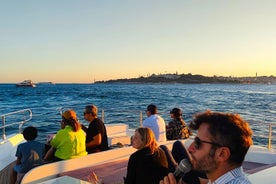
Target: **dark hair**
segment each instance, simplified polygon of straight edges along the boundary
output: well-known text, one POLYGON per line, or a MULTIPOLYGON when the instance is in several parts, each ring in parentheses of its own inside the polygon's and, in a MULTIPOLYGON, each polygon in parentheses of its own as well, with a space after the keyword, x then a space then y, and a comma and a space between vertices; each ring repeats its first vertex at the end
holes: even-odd
POLYGON ((23 131, 23 135, 24 139, 28 141, 35 140, 35 139, 37 136, 37 129, 35 127, 30 126, 26 127, 23 131))
POLYGON ((91 113, 95 118, 97 116, 98 112, 98 110, 96 106, 92 104, 93 105, 88 105, 85 107, 86 111, 86 112, 91 113))
POLYGON ((252 131, 249 126, 248 122, 244 121, 238 114, 226 113, 216 112, 212 112, 208 110, 202 113, 197 114, 189 125, 191 129, 196 130, 200 127, 200 125, 204 123, 208 124, 208 131, 212 137, 212 141, 229 148, 231 153, 229 160, 232 163, 242 164, 245 156, 250 146, 253 143, 252 138, 252 131))
POLYGON ((157 106, 153 104, 151 104, 147 106, 147 111, 148 111, 152 114, 157 114, 157 106))
POLYGON ((173 114, 175 118, 181 118, 182 114, 182 113, 181 109, 177 108, 173 108, 170 112, 170 114, 173 114))

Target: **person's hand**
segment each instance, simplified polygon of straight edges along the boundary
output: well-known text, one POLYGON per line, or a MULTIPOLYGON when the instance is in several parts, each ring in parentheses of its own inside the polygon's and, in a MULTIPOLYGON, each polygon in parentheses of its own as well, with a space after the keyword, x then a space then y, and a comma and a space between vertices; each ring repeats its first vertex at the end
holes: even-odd
MULTIPOLYGON (((173 173, 169 173, 168 176, 165 176, 164 179, 159 182, 159 184, 177 184, 176 178, 174 177, 173 173)), ((181 184, 181 181, 178 183, 181 184)))

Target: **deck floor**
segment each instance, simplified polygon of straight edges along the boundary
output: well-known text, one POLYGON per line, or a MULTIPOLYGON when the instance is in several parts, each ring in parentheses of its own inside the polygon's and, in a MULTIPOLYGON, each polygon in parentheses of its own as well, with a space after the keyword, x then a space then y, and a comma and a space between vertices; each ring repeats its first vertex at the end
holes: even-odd
POLYGON ((128 159, 123 159, 125 160, 121 160, 107 163, 96 166, 90 167, 88 167, 72 171, 66 172, 59 174, 59 176, 69 176, 80 179, 84 181, 89 181, 89 177, 92 173, 93 172, 97 175, 99 179, 101 179, 104 184, 117 184, 124 183, 124 179, 123 179, 126 175, 128 159))
MULTIPOLYGON (((93 171, 101 180, 102 180, 104 184, 119 184, 124 182, 123 177, 125 177, 126 176, 128 159, 123 159, 125 160, 121 160, 103 164, 96 166, 84 168, 72 171, 62 173, 58 176, 69 176, 80 179, 84 181, 89 181, 89 177, 93 171)), ((248 174, 252 174, 260 170, 270 167, 270 165, 263 164, 252 162, 244 162, 243 165, 244 172, 248 174)))

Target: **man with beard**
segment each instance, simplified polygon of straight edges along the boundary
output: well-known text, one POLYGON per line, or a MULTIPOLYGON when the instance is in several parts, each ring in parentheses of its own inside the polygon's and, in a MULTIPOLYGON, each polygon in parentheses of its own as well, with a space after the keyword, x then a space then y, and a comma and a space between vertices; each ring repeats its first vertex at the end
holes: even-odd
MULTIPOLYGON (((191 158, 192 170, 205 172, 208 180, 200 179, 200 183, 217 184, 249 184, 251 183, 243 172, 242 165, 246 154, 252 142, 252 131, 249 126, 250 125, 237 114, 225 113, 207 111, 203 113, 197 114, 189 126, 193 130, 197 130, 197 135, 195 138, 193 143, 189 146, 188 150, 191 158)), ((172 173, 160 180, 160 184, 176 184, 189 183, 189 181, 182 179, 177 181, 172 173)))

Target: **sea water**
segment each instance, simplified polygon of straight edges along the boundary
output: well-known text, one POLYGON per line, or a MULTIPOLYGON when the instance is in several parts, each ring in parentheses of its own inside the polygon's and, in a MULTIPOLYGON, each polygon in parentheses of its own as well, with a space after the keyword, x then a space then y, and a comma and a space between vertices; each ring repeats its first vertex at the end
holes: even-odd
MULTIPOLYGON (((241 117, 249 122, 254 133, 254 144, 267 144, 268 123, 276 123, 276 85, 254 84, 255 85, 243 84, 70 84, 38 85, 34 88, 17 87, 13 84, 0 84, 0 114, 2 114, 28 108, 32 109, 33 115, 32 120, 22 127, 29 125, 37 127, 39 131, 38 140, 44 142, 48 134, 54 133, 60 129, 60 109, 66 109, 70 108, 75 110, 81 123, 89 125, 83 118, 84 106, 91 104, 95 104, 99 109, 99 117, 104 116, 104 121, 106 124, 115 123, 127 123, 130 128, 136 128, 140 126, 140 120, 146 117, 145 112, 147 105, 152 103, 157 105, 160 114, 168 124, 170 117, 169 111, 175 107, 183 109, 183 117, 187 125, 195 113, 202 112, 208 109, 214 111, 238 113, 241 117)), ((13 128, 9 127, 6 132, 16 131, 17 127, 13 128)), ((276 125, 274 126, 273 131, 275 136, 276 125)), ((274 145, 276 140, 274 139, 274 145)))

